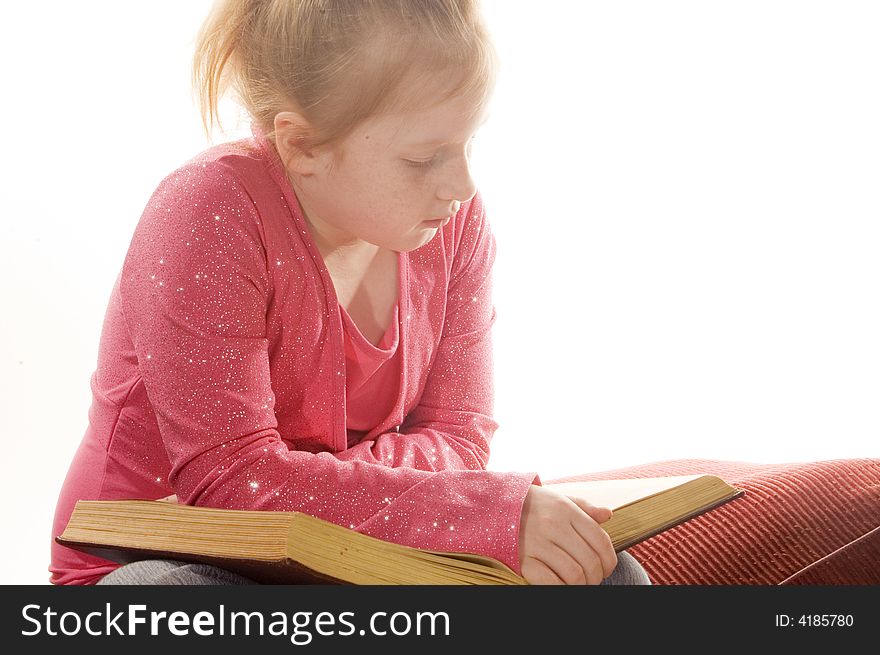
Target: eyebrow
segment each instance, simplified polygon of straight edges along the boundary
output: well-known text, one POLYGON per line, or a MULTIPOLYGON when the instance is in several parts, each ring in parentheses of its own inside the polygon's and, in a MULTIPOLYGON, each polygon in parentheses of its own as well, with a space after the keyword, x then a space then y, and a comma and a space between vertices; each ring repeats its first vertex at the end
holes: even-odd
MULTIPOLYGON (((438 139, 439 140, 431 140, 415 143, 410 143, 406 145, 409 147, 434 146, 439 146, 446 145, 450 142, 442 140, 438 139)), ((490 116, 487 115, 478 126, 478 128, 485 124, 489 120, 490 116)))

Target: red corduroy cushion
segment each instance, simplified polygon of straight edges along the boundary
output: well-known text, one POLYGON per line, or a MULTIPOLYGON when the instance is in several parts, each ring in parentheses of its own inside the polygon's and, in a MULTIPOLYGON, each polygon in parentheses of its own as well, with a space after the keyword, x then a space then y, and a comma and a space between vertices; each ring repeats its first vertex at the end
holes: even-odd
POLYGON ((746 491, 746 495, 630 548, 629 552, 643 565, 653 583, 669 585, 700 584, 727 585, 751 584, 764 585, 789 584, 880 584, 880 459, 849 459, 801 463, 767 464, 705 460, 674 460, 609 471, 556 479, 551 482, 594 479, 632 478, 711 473, 746 491))

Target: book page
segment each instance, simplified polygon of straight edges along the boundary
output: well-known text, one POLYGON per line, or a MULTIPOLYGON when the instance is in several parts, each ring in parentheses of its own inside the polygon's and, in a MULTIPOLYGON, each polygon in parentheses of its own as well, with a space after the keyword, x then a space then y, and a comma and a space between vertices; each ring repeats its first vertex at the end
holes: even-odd
POLYGON ((640 499, 655 495, 665 490, 676 487, 704 476, 700 475, 691 475, 687 476, 674 476, 650 478, 607 480, 547 483, 542 486, 562 494, 580 497, 597 507, 607 507, 614 510, 640 499))

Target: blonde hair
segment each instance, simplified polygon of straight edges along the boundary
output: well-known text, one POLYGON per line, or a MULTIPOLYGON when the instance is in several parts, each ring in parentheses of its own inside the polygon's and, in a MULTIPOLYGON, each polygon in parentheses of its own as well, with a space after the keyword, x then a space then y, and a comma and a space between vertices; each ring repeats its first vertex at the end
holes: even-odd
POLYGON ((199 100, 203 125, 209 140, 215 117, 219 126, 218 101, 230 87, 238 101, 271 141, 275 141, 274 118, 279 111, 298 111, 308 122, 309 131, 298 136, 301 147, 314 148, 338 145, 365 119, 381 114, 429 109, 455 96, 474 98, 474 112, 487 102, 494 88, 500 61, 480 13, 479 0, 217 0, 198 34, 193 62, 193 86, 199 100))

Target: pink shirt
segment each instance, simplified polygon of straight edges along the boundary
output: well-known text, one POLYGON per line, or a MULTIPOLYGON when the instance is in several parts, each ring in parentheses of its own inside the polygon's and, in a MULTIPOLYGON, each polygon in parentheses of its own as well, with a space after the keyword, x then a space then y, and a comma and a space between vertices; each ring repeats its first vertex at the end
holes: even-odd
POLYGON ((346 404, 348 445, 352 446, 359 442, 372 427, 380 423, 394 406, 400 386, 398 346, 399 342, 399 303, 394 306, 394 314, 391 324, 379 344, 375 346, 364 337, 346 310, 339 305, 342 320, 346 365, 346 404))
MULTIPOLYGON (((68 472, 56 508, 53 537, 61 533, 77 499, 159 498, 174 493, 187 504, 237 509, 303 511, 366 534, 415 547, 487 554, 519 572, 518 535, 523 501, 531 483, 541 484, 536 474, 485 471, 494 430, 491 331, 495 316, 490 283, 496 245, 478 193, 424 247, 399 254, 399 299, 394 322, 377 349, 366 341, 338 304, 332 282, 273 147, 254 124, 253 138, 217 145, 201 153, 160 181, 139 222, 109 301, 100 342, 88 427, 68 472)), ((57 584, 92 584, 119 565, 53 544, 50 581, 57 584)))

